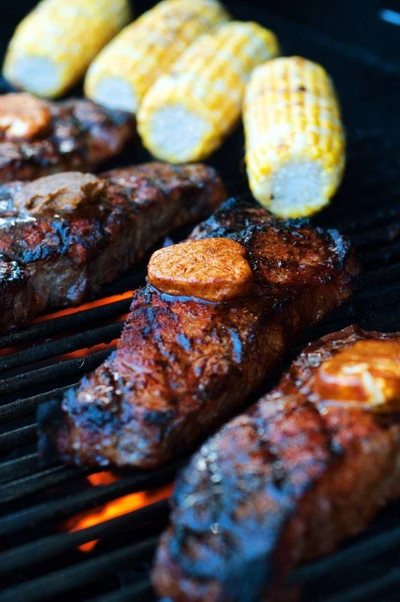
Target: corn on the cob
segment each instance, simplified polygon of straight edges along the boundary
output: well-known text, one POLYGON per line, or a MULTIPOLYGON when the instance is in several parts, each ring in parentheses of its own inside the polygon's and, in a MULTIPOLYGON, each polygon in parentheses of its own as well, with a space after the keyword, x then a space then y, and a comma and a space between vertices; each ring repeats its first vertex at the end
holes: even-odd
POLYGON ((278 54, 278 45, 275 34, 255 23, 233 22, 222 25, 213 32, 202 36, 187 49, 174 65, 170 73, 160 77, 144 97, 138 113, 138 128, 145 146, 157 157, 176 163, 203 159, 219 146, 225 136, 233 127, 239 118, 246 84, 254 67, 278 54))
POLYGON ((127 110, 136 113, 143 95, 159 76, 168 71, 180 54, 200 35, 229 19, 229 15, 217 0, 164 0, 143 15, 136 21, 128 26, 102 51, 89 68, 85 81, 85 93, 89 98, 106 106, 127 110))
POLYGON ((338 103, 332 82, 323 68, 319 65, 300 57, 289 57, 276 59, 258 67, 253 73, 246 91, 244 107, 244 120, 246 143, 246 161, 250 187, 255 198, 280 217, 298 217, 311 215, 327 204, 340 183, 345 163, 345 142, 338 103))
POLYGON ((6 57, 3 70, 5 77, 16 86, 38 95, 51 98, 59 96, 81 79, 90 63, 103 46, 131 19, 129 0, 43 0, 18 26, 10 43, 6 57))

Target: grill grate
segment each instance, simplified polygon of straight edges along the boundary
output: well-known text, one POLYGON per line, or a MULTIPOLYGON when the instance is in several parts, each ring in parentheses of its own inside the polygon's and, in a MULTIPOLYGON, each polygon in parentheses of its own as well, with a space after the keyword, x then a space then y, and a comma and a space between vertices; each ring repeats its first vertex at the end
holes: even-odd
MULTIPOLYGON (((62 312, 38 321, 23 331, 0 337, 0 359, 0 452, 3 456, 0 466, 0 601, 20 600, 27 602, 57 599, 61 602, 69 600, 72 592, 78 602, 113 602, 154 600, 147 574, 158 535, 167 522, 167 501, 163 500, 127 514, 71 533, 57 531, 63 520, 125 495, 158 487, 172 480, 181 462, 154 472, 120 471, 118 480, 107 485, 88 487, 85 477, 97 471, 60 466, 44 469, 39 466, 35 445, 36 436, 35 413, 39 403, 58 397, 84 373, 94 368, 108 355, 120 333, 124 314, 128 311, 131 291, 144 281, 145 263, 104 289, 97 306, 85 306, 72 313, 62 312), (76 547, 95 539, 101 540, 89 555, 79 551, 76 547), (78 355, 84 349, 87 355, 78 355)), ((355 321, 367 329, 400 330, 400 209, 399 144, 395 133, 400 87, 400 68, 369 53, 261 10, 253 9, 251 14, 243 2, 229 2, 236 18, 255 19, 274 29, 280 38, 285 54, 299 53, 324 64, 337 84, 348 129, 348 167, 343 185, 334 204, 315 220, 318 224, 338 228, 353 239, 366 271, 362 289, 356 294, 352 303, 329 316, 325 322, 308 333, 304 343, 355 321)), ((398 521, 399 504, 393 504, 381 514, 366 533, 350 541, 335 555, 298 569, 291 580, 306 582, 304 600, 311 602, 353 602, 371 600, 398 600, 400 541, 398 521)), ((243 133, 237 132, 214 157, 213 162, 222 174, 231 194, 247 195, 242 159, 243 151, 243 133)), ((123 160, 126 164, 149 159, 144 150, 137 148, 133 157, 126 153, 123 160)))

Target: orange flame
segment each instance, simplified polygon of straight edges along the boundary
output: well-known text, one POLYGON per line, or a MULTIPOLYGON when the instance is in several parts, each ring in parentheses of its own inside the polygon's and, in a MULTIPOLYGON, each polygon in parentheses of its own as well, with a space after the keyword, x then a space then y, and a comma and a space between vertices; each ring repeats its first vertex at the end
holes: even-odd
POLYGON ((64 360, 76 358, 83 357, 95 352, 106 349, 111 349, 117 346, 119 339, 113 339, 110 343, 106 344, 107 343, 101 343, 89 348, 84 348, 71 352, 57 356, 58 359, 64 360))
MULTIPOLYGON (((66 521, 64 527, 67 532, 73 532, 87 528, 144 507, 161 500, 165 499, 171 495, 173 487, 172 484, 153 491, 146 491, 130 494, 116 499, 95 510, 84 512, 66 521)), ((118 481, 118 477, 111 472, 101 472, 86 477, 92 486, 106 485, 118 481)), ((77 547, 81 552, 89 552, 95 547, 99 540, 92 540, 77 547)))
MULTIPOLYGON (((38 317, 30 323, 33 324, 54 319, 98 307, 114 303, 123 300, 131 298, 134 292, 132 289, 124 293, 107 297, 83 304, 78 307, 72 307, 60 310, 50 314, 46 314, 38 317)), ((115 347, 118 340, 116 339, 107 344, 99 344, 90 348, 86 348, 58 356, 61 360, 74 358, 83 356, 94 352, 109 348, 115 347)), ((7 355, 17 351, 22 347, 18 346, 14 346, 1 349, 0 352, 0 356, 7 355)), ((114 318, 111 322, 120 322, 125 321, 129 314, 125 313, 114 318)), ((24 348, 25 344, 21 346, 24 348)))
POLYGON ((134 290, 130 290, 120 294, 107 297, 103 298, 90 302, 84 304, 77 307, 72 307, 60 310, 56 312, 37 317, 32 323, 38 323, 44 321, 61 317, 67 315, 76 313, 97 307, 109 304, 123 300, 131 298, 133 294, 134 290))
MULTIPOLYGON (((124 293, 107 297, 91 302, 87 303, 75 308, 67 308, 54 313, 39 317, 34 322, 40 322, 45 320, 54 319, 63 316, 76 313, 97 307, 110 304, 112 303, 131 298, 134 291, 131 290, 124 293)), ((115 348, 118 342, 118 339, 114 339, 109 343, 101 343, 91 347, 79 349, 59 356, 58 359, 65 360, 86 356, 87 355, 101 350, 115 348)), ((127 318, 128 314, 127 313, 117 316, 112 322, 119 322, 123 321, 127 318)))

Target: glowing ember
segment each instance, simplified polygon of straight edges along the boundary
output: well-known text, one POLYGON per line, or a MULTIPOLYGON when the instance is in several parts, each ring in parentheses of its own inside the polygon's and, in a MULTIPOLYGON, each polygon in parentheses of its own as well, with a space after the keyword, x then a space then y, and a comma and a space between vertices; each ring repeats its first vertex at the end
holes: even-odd
MULTIPOLYGON (((173 484, 162 487, 156 490, 134 493, 118 498, 94 510, 84 512, 66 521, 63 526, 67 532, 73 532, 87 528, 152 504, 160 500, 168 498, 172 494, 173 484)), ((106 485, 116 481, 120 478, 111 472, 101 472, 89 476, 87 479, 92 486, 106 485)), ((78 549, 83 552, 89 552, 95 547, 99 540, 94 540, 78 546, 78 549)))
MULTIPOLYGON (((114 303, 120 301, 132 298, 134 290, 130 290, 122 294, 107 297, 83 304, 78 307, 66 308, 53 313, 40 316, 30 323, 33 324, 51 320, 68 315, 79 313, 79 312, 114 303)), ((82 349, 69 353, 58 356, 58 359, 70 359, 87 355, 91 353, 105 349, 112 348, 116 346, 118 340, 116 339, 107 344, 102 343, 89 348, 82 349)), ((0 350, 0 356, 11 354, 25 347, 25 345, 20 346, 8 347, 0 350)), ((129 314, 125 313, 114 318, 111 322, 121 322, 125 320, 129 314)))
POLYGON ((120 479, 111 472, 107 471, 102 471, 104 472, 95 473, 87 477, 87 480, 94 486, 103 485, 107 485, 115 482, 120 479))
POLYGON ((92 353, 106 349, 110 349, 115 348, 117 344, 119 339, 113 339, 109 344, 101 343, 89 348, 85 348, 81 349, 61 355, 57 356, 57 359, 65 360, 70 359, 87 356, 90 353, 92 353))
POLYGON ((130 290, 119 295, 115 295, 107 297, 83 304, 78 307, 66 308, 53 313, 44 315, 39 317, 35 319, 32 323, 37 323, 48 320, 53 319, 91 309, 116 302, 131 298, 133 294, 134 290, 130 290))

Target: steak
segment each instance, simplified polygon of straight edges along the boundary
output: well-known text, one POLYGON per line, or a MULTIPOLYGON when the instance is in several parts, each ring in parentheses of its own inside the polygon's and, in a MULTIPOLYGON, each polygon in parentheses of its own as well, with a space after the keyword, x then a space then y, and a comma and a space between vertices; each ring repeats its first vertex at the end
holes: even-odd
MULTIPOLYGON (((343 538, 357 533, 365 527, 384 503, 400 494, 399 466, 400 442, 399 414, 375 412, 363 403, 347 402, 349 389, 341 388, 342 400, 329 402, 318 392, 317 381, 322 365, 360 342, 397 342, 397 389, 400 393, 400 334, 366 333, 354 325, 340 332, 331 334, 308 346, 294 362, 277 387, 244 413, 230 422, 200 449, 178 479, 173 497, 171 525, 161 540, 153 572, 153 581, 158 594, 177 602, 250 602, 286 600, 291 591, 284 585, 290 570, 299 563, 332 552, 343 538)), ((367 385, 367 367, 359 365, 367 385)), ((347 379, 353 378, 354 370, 347 369, 347 379)))
POLYGON ((205 222, 194 230, 189 240, 220 237, 232 239, 244 246, 253 274, 251 289, 244 296, 218 303, 166 295, 149 284, 134 294, 130 312, 117 349, 106 362, 82 380, 78 388, 68 391, 60 407, 57 402, 41 409, 40 451, 42 456, 58 457, 65 462, 86 465, 113 465, 155 468, 192 449, 212 430, 228 419, 260 384, 302 332, 349 298, 359 268, 349 244, 336 232, 312 228, 306 220, 283 221, 273 217, 268 211, 253 203, 230 199, 205 222))
MULTIPOLYGON (((0 182, 8 182, 16 180, 29 180, 53 173, 64 171, 93 171, 106 161, 118 155, 135 136, 135 120, 131 114, 120 111, 106 109, 88 100, 80 99, 71 99, 59 102, 40 101, 35 98, 35 103, 41 103, 50 110, 50 122, 48 126, 33 137, 25 138, 20 136, 16 138, 11 135, 4 136, 0 132, 0 182)), ((25 100, 28 94, 14 94, 11 96, 25 100)), ((0 95, 0 111, 2 106, 2 98, 0 95)))
POLYGON ((98 292, 102 285, 113 280, 140 258, 159 240, 173 229, 206 216, 212 212, 226 196, 222 183, 214 170, 201 164, 177 167, 161 163, 151 163, 142 165, 109 171, 97 177, 76 172, 53 175, 28 183, 14 182, 0 186, 0 301, 2 308, 0 319, 0 332, 25 324, 40 312, 50 308, 80 304, 98 292))

